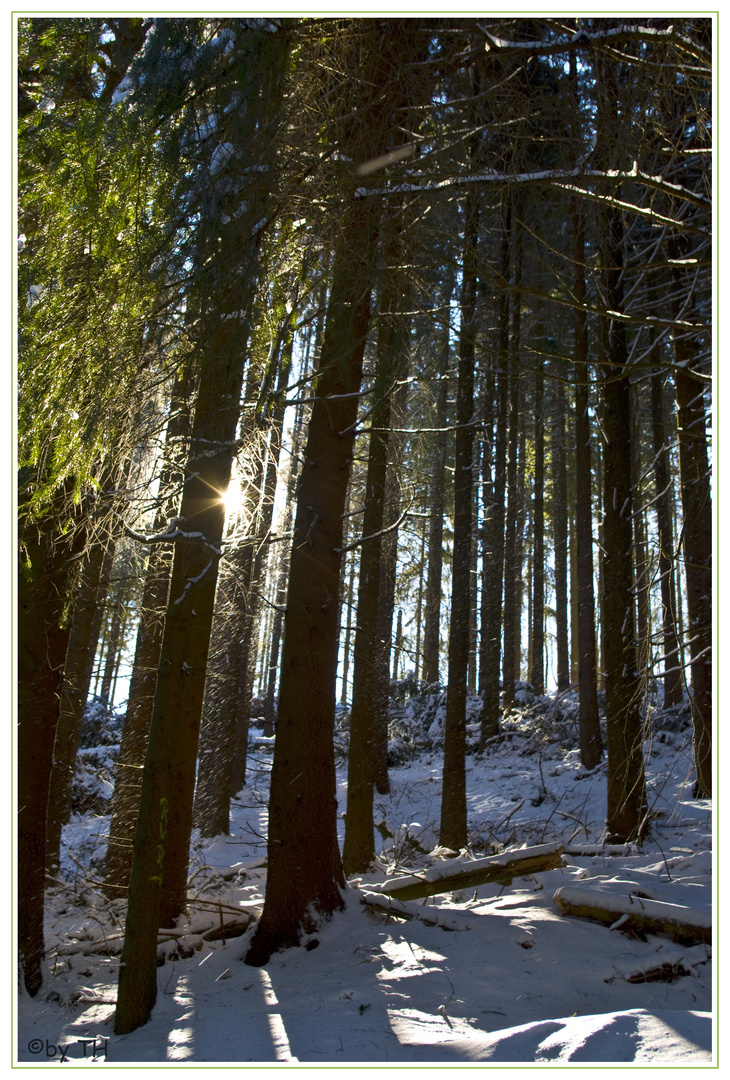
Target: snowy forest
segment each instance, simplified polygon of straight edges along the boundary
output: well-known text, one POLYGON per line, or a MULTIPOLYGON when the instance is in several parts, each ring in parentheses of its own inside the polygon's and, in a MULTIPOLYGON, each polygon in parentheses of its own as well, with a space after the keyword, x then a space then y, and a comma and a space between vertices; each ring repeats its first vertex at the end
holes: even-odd
POLYGON ((711 17, 22 17, 17 20, 17 659, 16 878, 19 1061, 290 1062, 625 1062, 696 1065, 712 1061, 712 589, 713 23, 711 17))

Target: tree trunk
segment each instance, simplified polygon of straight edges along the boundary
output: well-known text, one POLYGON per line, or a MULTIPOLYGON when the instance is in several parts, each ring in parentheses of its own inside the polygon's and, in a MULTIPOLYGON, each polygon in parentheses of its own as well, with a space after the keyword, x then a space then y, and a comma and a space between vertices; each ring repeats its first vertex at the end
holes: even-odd
POLYGON ((651 567, 648 558, 645 515, 642 493, 644 472, 641 449, 641 442, 645 421, 641 414, 641 385, 636 383, 631 386, 632 404, 632 430, 631 453, 634 548, 634 592, 636 600, 637 627, 636 646, 637 653, 636 669, 646 680, 652 673, 651 605, 650 587, 651 583, 651 567))
POLYGON ((568 516, 567 491, 566 420, 566 400, 563 364, 559 363, 554 384, 553 398, 554 402, 553 428, 550 442, 551 450, 553 543, 555 568, 556 668, 557 692, 566 692, 571 684, 570 671, 568 586, 568 516))
MULTIPOLYGON (((124 1034, 146 1022, 156 999, 156 942, 159 925, 171 925, 185 905, 197 753, 218 566, 225 514, 222 496, 228 489, 239 414, 244 358, 256 280, 261 231, 259 225, 269 206, 271 186, 267 168, 249 171, 246 207, 220 236, 217 219, 201 226, 199 281, 202 299, 198 327, 200 382, 181 506, 181 528, 192 537, 176 541, 154 708, 142 784, 115 1021, 116 1034, 124 1034), (216 248, 217 259, 209 259, 209 246, 216 248)), ((289 48, 285 33, 266 33, 254 29, 245 31, 248 62, 245 81, 260 90, 241 122, 247 126, 249 159, 270 164, 279 122, 279 103, 289 48)))
POLYGON ((344 881, 337 840, 333 732, 338 631, 338 597, 342 518, 346 494, 365 341, 370 320, 371 267, 376 237, 376 222, 372 203, 351 201, 336 257, 329 310, 297 504, 282 655, 279 707, 269 809, 269 857, 265 908, 246 958, 250 964, 264 964, 274 950, 300 944, 300 935, 314 928, 317 916, 328 916, 341 907, 344 881), (310 842, 316 828, 317 844, 310 842))
POLYGON ((502 647, 502 598, 505 573, 505 510, 507 475, 507 447, 509 384, 509 286, 511 227, 511 205, 508 200, 502 209, 502 231, 500 247, 500 274, 501 288, 499 293, 497 354, 496 359, 494 421, 491 426, 495 432, 491 452, 492 463, 490 492, 484 497, 485 512, 481 626, 480 691, 483 700, 479 750, 483 752, 488 740, 498 734, 500 711, 500 678, 502 647))
POLYGON ((448 680, 444 738, 443 788, 439 840, 441 845, 458 851, 467 844, 466 783, 465 759, 466 749, 466 711, 471 595, 471 549, 473 504, 472 481, 474 430, 472 423, 474 411, 474 377, 477 237, 479 210, 476 192, 470 191, 466 196, 464 212, 464 237, 459 344, 454 484, 454 533, 448 663, 448 680))
POLYGON ((448 398, 448 380, 446 375, 449 349, 449 325, 447 316, 441 353, 441 373, 437 393, 436 411, 434 425, 438 430, 434 437, 429 496, 428 572, 426 585, 424 639, 423 649, 424 661, 424 679, 427 684, 440 683, 440 631, 443 555, 443 529, 445 486, 445 469, 447 433, 444 429, 446 425, 448 398))
MULTIPOLYGON (((699 377, 698 344, 683 330, 673 331, 674 370, 683 522, 683 540, 692 680, 692 713, 694 729, 694 753, 697 779, 696 796, 709 799, 712 795, 712 514, 703 381, 699 377)), ((677 267, 673 267, 675 297, 682 286, 688 291, 684 273, 677 267)), ((679 315, 679 298, 675 303, 675 318, 679 315)))
MULTIPOLYGON (((44 954, 44 895, 46 868, 46 823, 54 740, 59 712, 63 666, 67 651, 71 627, 65 608, 69 596, 74 564, 84 546, 85 533, 78 523, 69 533, 59 534, 57 525, 73 484, 68 484, 69 491, 60 490, 54 507, 42 522, 22 523, 20 531, 21 564, 18 575, 18 768, 17 780, 18 824, 17 868, 18 876, 18 938, 20 965, 25 988, 32 997, 42 986, 42 961, 44 954)), ((25 493, 20 489, 19 498, 21 512, 25 493)))
MULTIPOLYGON (((331 291, 296 513, 282 657, 279 708, 270 791, 267 887, 265 906, 245 960, 250 964, 263 965, 275 950, 298 945, 302 936, 343 906, 344 878, 337 839, 335 770, 333 736, 339 629, 338 597, 344 509, 354 440, 365 340, 368 333, 380 210, 377 200, 356 197, 354 175, 342 196, 331 291)), ((371 21, 351 62, 359 66, 359 106, 355 113, 343 109, 343 138, 356 165, 378 158, 393 142, 394 109, 404 105, 397 77, 403 69, 396 58, 421 55, 418 30, 410 20, 371 21)))
MULTIPOLYGON (((602 741, 599 721, 594 580, 591 445, 589 406, 589 348, 586 312, 577 307, 574 320, 575 346, 575 438, 576 456, 575 479, 576 488, 575 517, 577 595, 578 619, 573 634, 578 644, 579 720, 581 762, 589 771, 597 766, 602 756, 602 741)), ((577 199, 572 202, 574 253, 574 291, 578 305, 586 303, 584 226, 581 207, 577 199)))
POLYGON ((544 694, 544 619, 545 597, 544 568, 544 419, 543 413, 544 399, 544 383, 541 360, 539 366, 536 376, 534 469, 533 522, 532 625, 530 681, 536 694, 544 694))
POLYGON ((121 641, 124 607, 124 592, 126 583, 117 581, 112 602, 108 634, 106 642, 104 666, 99 696, 105 704, 111 704, 110 694, 121 641))
MULTIPOLYGON (((391 643, 379 640, 377 635, 383 527, 393 523, 384 521, 384 514, 389 430, 391 423, 391 398, 396 380, 405 374, 408 361, 408 318, 403 312, 405 296, 399 296, 399 280, 386 281, 382 297, 378 341, 377 369, 373 389, 374 404, 372 409, 361 548, 353 670, 353 683, 348 766, 346 825, 342 859, 345 876, 368 869, 374 858, 373 788, 374 774, 374 731, 376 682, 379 657, 391 643)), ((400 259, 393 249, 387 262, 400 259)))
MULTIPOLYGON (((394 529, 384 535, 381 548, 379 598, 376 629, 376 641, 379 647, 375 670, 373 733, 373 765, 375 790, 382 795, 387 794, 390 789, 387 765, 390 675, 390 658, 392 642, 392 626, 395 603, 398 545, 398 530, 394 529)), ((388 444, 389 463, 385 483, 385 502, 384 521, 389 522, 397 521, 400 514, 404 441, 405 435, 398 430, 390 432, 388 444)), ((392 402, 392 426, 399 429, 405 422, 409 385, 404 381, 395 389, 392 402)))
POLYGON ((102 537, 96 537, 84 558, 64 669, 59 715, 53 750, 53 761, 48 802, 47 841, 47 865, 50 874, 57 874, 59 865, 62 829, 69 819, 71 812, 73 776, 80 742, 82 721, 86 699, 81 696, 85 675, 87 670, 93 624, 104 557, 104 545, 102 537))
POLYGON ((671 475, 670 470, 667 426, 665 420, 663 384, 663 374, 657 371, 651 378, 652 429, 654 462, 655 503, 659 551, 659 571, 662 611, 663 651, 663 707, 669 708, 681 703, 683 695, 683 683, 679 655, 679 642, 677 626, 673 517, 670 502, 671 475))
MULTIPOLYGON (((172 562, 172 546, 160 543, 151 545, 147 567, 126 713, 115 774, 108 842, 104 868, 105 890, 113 896, 128 888, 132 868, 133 840, 138 813, 142 774, 152 715, 169 591, 172 562)), ((192 386, 191 373, 186 369, 173 393, 165 443, 165 460, 174 464, 163 468, 159 487, 165 497, 155 518, 155 533, 161 532, 169 519, 176 517, 179 508, 177 494, 169 494, 178 488, 190 425, 187 398, 192 386)))
MULTIPOLYGON (((600 383, 604 437, 604 516, 603 539, 604 565, 603 621, 608 765, 608 793, 607 826, 610 841, 627 842, 641 838, 646 827, 647 806, 643 760, 643 734, 641 716, 642 680, 636 668, 631 456, 631 392, 625 324, 611 313, 622 313, 624 304, 623 270, 624 254, 624 228, 620 209, 607 203, 598 219, 601 299, 605 309, 599 320, 603 358, 600 383)), ((612 62, 600 57, 598 61, 598 122, 599 142, 595 151, 597 161, 609 168, 620 156, 622 119, 617 115, 617 74, 612 62)))
POLYGON ((509 396, 509 436, 507 450, 507 479, 504 560, 503 657, 502 665, 503 705, 507 711, 515 704, 515 682, 517 675, 515 663, 516 643, 515 635, 519 590, 521 586, 519 579, 517 530, 519 511, 519 502, 517 489, 519 436, 521 427, 519 355, 520 343, 520 295, 522 252, 522 231, 518 222, 515 230, 514 289, 512 300, 512 320, 509 360, 510 383, 509 396))

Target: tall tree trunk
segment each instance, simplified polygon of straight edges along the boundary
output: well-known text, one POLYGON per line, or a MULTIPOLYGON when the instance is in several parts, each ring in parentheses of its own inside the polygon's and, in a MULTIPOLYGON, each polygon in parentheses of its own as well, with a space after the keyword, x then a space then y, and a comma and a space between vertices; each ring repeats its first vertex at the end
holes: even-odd
MULTIPOLYGON (((400 293, 397 277, 386 281, 382 297, 378 341, 377 369, 373 389, 374 402, 371 414, 371 425, 363 518, 353 671, 353 682, 348 769, 346 822, 342 864, 346 876, 365 870, 371 865, 375 855, 373 811, 375 691, 379 656, 391 643, 378 640, 377 632, 383 527, 393 523, 384 521, 384 516, 389 429, 391 425, 391 398, 396 380, 405 374, 408 358, 408 317, 403 314, 405 295, 400 293)), ((401 262, 395 249, 386 256, 388 266, 393 261, 401 262)))
MULTIPOLYGON (((268 555, 268 538, 272 525, 283 430, 285 393, 291 367, 293 337, 288 327, 291 312, 280 334, 286 343, 278 366, 277 387, 277 403, 272 413, 270 439, 268 453, 264 450, 253 482, 252 495, 258 504, 253 515, 250 540, 248 544, 246 602, 241 610, 237 638, 240 642, 238 661, 238 681, 229 685, 233 698, 231 705, 234 729, 232 758, 223 763, 223 771, 228 774, 228 785, 231 796, 235 796, 245 784, 248 742, 256 658, 258 649, 265 563, 268 555)), ((213 750, 216 742, 214 724, 210 732, 213 750)), ((208 783, 216 784, 218 778, 215 772, 208 783)), ((215 759, 209 757, 212 765, 215 759)))
POLYGON ((124 1034, 146 1022, 156 999, 156 943, 159 926, 169 924, 184 910, 198 745, 220 549, 225 516, 223 495, 228 489, 239 414, 244 358, 256 283, 262 219, 268 211, 271 187, 268 170, 274 148, 289 48, 285 32, 246 31, 247 58, 246 81, 258 91, 241 122, 247 124, 249 160, 267 167, 249 170, 246 209, 218 236, 218 219, 200 227, 208 234, 201 239, 199 277, 202 299, 198 327, 200 382, 181 506, 181 529, 189 536, 175 543, 170 591, 138 817, 115 1021, 116 1034, 124 1034), (206 242, 215 248, 216 259, 210 258, 206 242))
POLYGON ((448 680, 444 738, 443 782, 439 841, 442 846, 459 851, 467 843, 466 785, 465 757, 466 751, 466 712, 471 594, 471 550, 473 503, 472 484, 474 429, 472 425, 474 410, 474 369, 476 314, 477 239, 479 208, 476 193, 472 190, 466 195, 464 211, 464 242, 461 292, 454 477, 454 532, 448 664, 448 680))
POLYGON ((558 363, 553 392, 553 427, 550 441, 551 453, 553 546, 554 552, 556 640, 556 677, 558 694, 567 691, 570 686, 569 615, 568 584, 568 527, 566 425, 566 397, 564 380, 564 364, 558 363))
POLYGON ((575 480, 576 487, 575 518, 577 596, 577 625, 578 663, 580 752, 582 765, 590 771, 597 766, 602 756, 602 742, 599 719, 594 580, 591 443, 589 407, 589 349, 587 317, 582 307, 586 301, 584 224, 582 206, 575 198, 572 202, 574 287, 577 304, 574 321, 575 347, 575 437, 576 457, 575 480))
MULTIPOLYGON (((363 178, 350 176, 342 196, 330 297, 296 513, 282 657, 279 709, 270 792, 267 891, 263 913, 245 959, 256 966, 266 962, 274 950, 299 945, 302 936, 343 906, 344 878, 337 839, 336 794, 333 736, 339 629, 338 597, 344 508, 353 447, 365 341, 369 327, 380 209, 376 200, 356 196, 355 184, 363 178)), ((404 107, 401 55, 421 57, 425 45, 411 19, 371 20, 360 34, 352 60, 358 75, 358 110, 343 109, 341 137, 356 167, 377 158, 393 145, 396 112, 404 107)))
MULTIPOLYGON (((390 673, 390 660, 397 571, 398 530, 392 529, 383 536, 381 548, 379 598, 376 628, 376 638, 378 653, 375 669, 373 728, 373 776, 375 789, 382 796, 390 791, 387 762, 388 740, 390 673)), ((389 435, 388 450, 389 461, 385 484, 385 500, 384 521, 393 523, 399 519, 401 502, 403 454, 405 437, 402 431, 392 430, 389 435)), ((392 403, 392 426, 398 430, 405 422, 409 385, 404 381, 394 391, 392 403)))
MULTIPOLYGON (((104 867, 105 890, 113 896, 128 888, 132 868, 133 840, 138 811, 144 761, 152 716, 172 566, 172 546, 166 543, 154 543, 150 547, 125 718, 116 768, 107 849, 104 867)), ((178 515, 179 503, 178 494, 190 425, 188 396, 193 388, 192 372, 186 367, 178 377, 171 396, 171 411, 165 439, 165 465, 160 478, 160 490, 164 497, 155 518, 154 530, 157 535, 164 530, 168 521, 178 515)))
MULTIPOLYGON (((47 517, 41 522, 22 522, 19 536, 21 559, 18 576, 18 772, 17 776, 18 828, 17 866, 18 880, 18 938, 20 965, 25 988, 31 996, 36 995, 42 986, 42 961, 44 954, 44 894, 46 870, 46 823, 54 740, 58 720, 63 669, 71 630, 70 617, 65 610, 70 594, 77 559, 85 544, 85 531, 79 524, 69 532, 59 533, 58 523, 72 488, 60 491, 47 517)), ((26 497, 21 486, 19 497, 21 513, 26 497)))
POLYGON ((269 810, 269 859, 265 908, 246 958, 251 964, 264 964, 274 950, 299 944, 301 934, 314 928, 317 915, 328 916, 342 906, 343 874, 337 840, 333 732, 338 631, 338 592, 342 525, 364 349, 370 318, 371 267, 377 231, 372 203, 352 201, 348 207, 336 257, 329 308, 296 511, 282 655, 279 704, 269 810), (310 843, 313 829, 317 830, 317 845, 310 843))
POLYGON ((637 653, 636 668, 646 679, 651 673, 652 666, 651 621, 651 598, 650 594, 651 572, 647 548, 645 513, 642 496, 643 480, 643 468, 641 448, 641 441, 644 428, 644 419, 641 414, 641 385, 634 383, 631 388, 632 404, 632 429, 631 454, 634 545, 634 591, 636 599, 637 628, 636 647, 637 653))
POLYGON ((659 571, 662 611, 663 653, 663 707, 669 708, 681 703, 683 695, 683 683, 679 655, 679 644, 676 602, 673 517, 670 502, 670 490, 671 478, 668 447, 668 437, 664 406, 663 375, 659 371, 651 377, 652 432, 654 460, 655 503, 659 551, 659 571))
POLYGON ((536 376, 535 416, 533 523, 532 624, 530 681, 536 694, 544 694, 544 618, 545 596, 544 569, 544 431, 544 383, 541 360, 536 376))
POLYGON ((692 713, 694 729, 694 752, 697 780, 696 793, 698 798, 710 798, 712 794, 712 519, 709 466, 707 448, 704 384, 693 369, 697 362, 694 342, 681 331, 675 329, 673 337, 675 367, 674 376, 677 405, 677 420, 683 523, 683 541, 692 683, 692 713))
POLYGON ((512 298, 512 320, 509 359, 510 380, 509 399, 509 436, 507 450, 507 479, 504 559, 503 658, 502 664, 503 704, 505 709, 509 709, 514 705, 515 684, 517 673, 515 664, 516 642, 515 634, 520 583, 517 559, 518 548, 517 535, 519 504, 517 485, 518 473, 518 451, 521 426, 519 354, 520 345, 521 299, 520 294, 522 255, 522 230, 518 221, 515 229, 514 250, 514 292, 512 298))
POLYGON ((440 682, 440 633, 443 555, 443 526, 445 493, 446 425, 448 398, 448 380, 446 376, 449 347, 449 325, 447 316, 442 347, 441 375, 438 387, 434 426, 438 429, 434 437, 429 490, 428 565, 426 588, 423 655, 424 659, 424 679, 429 685, 440 682))
MULTIPOLYGON (((607 826, 609 837, 618 843, 639 839, 645 830, 647 806, 643 759, 643 734, 641 716, 642 679, 636 669, 631 456, 631 392, 625 323, 615 315, 624 312, 624 231, 620 208, 607 203, 598 219, 601 297, 606 312, 600 318, 602 359, 601 382, 602 419, 605 438, 604 461, 604 518, 603 541, 604 563, 603 623, 606 682, 606 709, 608 793, 607 826)), ((609 168, 620 159, 622 118, 617 113, 617 73, 613 62, 601 57, 598 61, 598 141, 595 160, 609 168)))
POLYGON ((494 422, 491 426, 495 433, 491 450, 492 465, 489 496, 484 498, 485 512, 481 627, 480 690, 483 702, 480 735, 480 752, 484 751, 487 740, 498 734, 500 710, 500 679, 502 648, 502 598, 505 573, 505 527, 507 475, 507 450, 509 383, 509 286, 511 234, 511 202, 506 198, 502 210, 502 228, 500 244, 498 330, 495 382, 494 422))
MULTIPOLYGON (((289 549, 287 545, 280 555, 275 596, 276 609, 274 617, 266 694, 264 706, 264 736, 271 737, 274 733, 274 721, 276 709, 274 705, 279 663, 279 657, 283 624, 283 612, 286 601, 286 593, 289 569, 289 549)), ((300 452, 302 420, 303 415, 300 407, 297 413, 292 434, 291 463, 288 477, 284 519, 281 527, 285 537, 292 529, 294 499, 299 472, 295 464, 300 452)))
POLYGON ((47 844, 47 864, 50 874, 58 873, 62 828, 70 819, 72 800, 72 785, 86 699, 81 697, 91 644, 91 638, 104 556, 104 542, 102 537, 97 536, 84 556, 64 670, 59 715, 53 750, 53 763, 48 801, 47 844))

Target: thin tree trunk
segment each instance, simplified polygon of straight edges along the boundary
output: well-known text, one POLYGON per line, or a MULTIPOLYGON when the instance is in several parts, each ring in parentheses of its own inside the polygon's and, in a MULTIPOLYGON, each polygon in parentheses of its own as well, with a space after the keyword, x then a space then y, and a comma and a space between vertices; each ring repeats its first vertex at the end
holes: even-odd
POLYGON ((669 708, 681 703, 683 695, 682 673, 680 668, 674 555, 674 535, 670 496, 671 479, 664 406, 663 375, 657 372, 651 379, 652 432, 653 439, 655 502, 659 551, 659 571, 662 611, 663 649, 663 707, 669 708))
POLYGON ((502 647, 502 598, 505 573, 505 511, 507 476, 507 449, 509 382, 509 283, 511 232, 511 205, 508 200, 502 208, 502 231, 500 247, 500 276, 502 287, 499 294, 497 363, 495 376, 494 437, 492 449, 491 490, 484 498, 486 522, 483 564, 480 672, 480 692, 483 700, 479 750, 483 752, 488 740, 498 733, 500 712, 500 678, 502 647))
MULTIPOLYGON (((694 753, 697 779, 696 792, 697 798, 710 798, 712 794, 712 519, 709 466, 707 448, 704 385, 695 374, 695 344, 679 331, 675 331, 673 339, 675 366, 674 376, 676 396, 683 525, 683 545, 686 582, 690 656, 692 676, 692 711, 694 730, 694 753)), ((677 285, 683 282, 678 272, 674 277, 677 285)))
POLYGON ((566 424, 566 399, 562 362, 556 372, 557 378, 554 384, 554 404, 553 427, 550 443, 551 447, 553 546, 554 551, 556 639, 556 677, 558 694, 567 691, 571 682, 570 673, 568 583, 568 532, 566 424))
POLYGON ((650 593, 651 575, 647 549, 645 514, 642 496, 643 472, 641 441, 644 425, 642 421, 640 385, 632 383, 632 430, 631 453, 634 548, 634 591, 636 599, 637 628, 636 649, 636 670, 645 677, 651 674, 652 657, 651 642, 651 600, 650 593))
POLYGON ((509 435, 507 451, 507 481, 504 562, 503 659, 502 663, 503 703, 505 709, 510 709, 515 703, 515 685, 517 670, 515 665, 516 641, 515 633, 517 616, 519 581, 517 557, 518 550, 517 533, 519 510, 519 502, 517 489, 519 436, 521 431, 519 358, 520 340, 520 295, 522 250, 521 227, 518 222, 515 232, 514 286, 509 364, 510 372, 509 411, 509 435))
POLYGON ((472 423, 474 411, 474 366, 476 319, 476 267, 479 206, 476 192, 470 191, 466 196, 464 212, 464 239, 459 344, 454 483, 454 532, 448 664, 448 681, 444 737, 443 782, 439 841, 442 846, 459 851, 467 843, 466 783, 465 759, 466 749, 466 712, 471 594, 471 547, 473 506, 472 481, 474 430, 472 423))
POLYGON ((544 566, 545 555, 544 548, 544 403, 544 383, 541 360, 536 375, 535 422, 533 520, 532 625, 530 681, 536 694, 544 694, 544 619, 545 597, 544 566))
POLYGON ((100 692, 100 698, 106 704, 110 704, 110 694, 117 657, 120 646, 123 618, 125 582, 117 582, 115 593, 112 603, 108 637, 106 643, 106 653, 100 692))
POLYGON ((392 679, 395 683, 401 679, 401 656, 403 649, 404 638, 403 633, 403 613, 401 608, 398 612, 397 626, 393 654, 393 668, 392 679))
POLYGON ((443 528, 445 489, 445 467, 447 434, 445 430, 448 400, 448 381, 447 376, 449 348, 449 324, 446 316, 441 354, 440 377, 437 393, 436 411, 434 425, 438 430, 434 437, 429 490, 428 565, 425 606, 423 655, 424 661, 424 679, 429 685, 440 682, 440 632, 443 556, 443 528))
MULTIPOLYGON (((597 766, 602 756, 602 740, 599 722, 594 581, 591 445, 589 406, 589 348, 587 318, 583 310, 577 307, 574 320, 575 346, 575 436, 576 458, 575 479, 576 489, 575 510, 577 625, 572 634, 578 645, 579 723, 581 762, 589 771, 597 766)), ((574 291, 578 305, 584 305, 586 300, 584 227, 581 204, 575 198, 572 203, 574 255, 574 291)))
MULTIPOLYGON (((389 428, 391 424, 391 400, 395 381, 405 373, 408 360, 408 319, 402 312, 406 305, 398 294, 398 278, 386 282, 381 303, 377 365, 374 386, 363 520, 353 668, 353 683, 348 764, 347 803, 343 863, 346 876, 368 869, 374 858, 373 786, 374 776, 374 726, 377 671, 379 656, 390 643, 379 640, 377 633, 383 527, 391 523, 384 520, 389 428)), ((401 261, 393 250, 386 261, 401 261)))
MULTIPOLYGON (((376 629, 376 640, 379 646, 375 672, 373 729, 373 764, 375 789, 380 795, 388 794, 390 787, 387 767, 390 675, 390 657, 392 641, 392 626, 395 603, 398 545, 398 530, 393 529, 384 535, 381 549, 379 598, 376 629)), ((401 502, 403 455, 405 436, 400 430, 390 431, 388 446, 389 461, 385 484, 385 522, 393 522, 399 519, 401 502)), ((395 390, 392 403, 392 427, 401 428, 405 422, 409 385, 404 381, 395 390)))

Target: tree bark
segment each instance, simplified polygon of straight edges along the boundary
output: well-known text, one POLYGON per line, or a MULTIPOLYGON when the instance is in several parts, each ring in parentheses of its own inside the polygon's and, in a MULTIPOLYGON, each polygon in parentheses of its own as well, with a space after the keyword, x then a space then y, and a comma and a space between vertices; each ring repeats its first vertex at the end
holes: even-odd
POLYGON ((663 706, 668 709, 681 703, 683 695, 683 684, 679 653, 679 640, 677 626, 673 515, 670 503, 671 475, 670 471, 667 428, 665 416, 663 384, 664 380, 662 373, 657 371, 651 379, 652 436, 653 440, 654 466, 655 507, 657 518, 659 573, 662 609, 663 657, 663 706))
MULTIPOLYGON (((586 313, 578 306, 574 319, 575 347, 575 437, 576 457, 575 480, 576 487, 575 518, 577 596, 577 628, 572 632, 578 643, 579 723, 581 762, 589 771, 597 766, 602 756, 602 742, 599 718, 598 698, 593 539, 591 436, 589 409, 589 345, 586 313)), ((577 199, 572 201, 573 233, 574 290, 577 303, 582 306, 586 301, 584 224, 581 207, 577 199)))
POLYGON ((427 684, 435 684, 440 682, 440 631, 443 555, 443 528, 445 485, 445 466, 447 434, 445 430, 448 400, 448 380, 446 376, 449 348, 449 326, 447 317, 444 333, 444 341, 441 347, 441 360, 434 426, 439 429, 434 437, 429 494, 428 568, 424 612, 424 679, 427 684))
MULTIPOLYGON (((694 753, 697 779, 696 796, 709 799, 712 795, 712 514, 704 396, 704 384, 699 376, 703 375, 697 358, 698 344, 682 330, 676 329, 673 333, 674 370, 683 522, 683 545, 686 583, 690 657, 692 676, 692 713, 694 729, 694 753)), ((682 286, 691 299, 685 276, 678 267, 672 267, 676 294, 682 286)))
MULTIPOLYGON (((347 804, 343 860, 345 876, 368 869, 374 858, 373 790, 374 770, 376 686, 379 657, 390 645, 390 633, 386 643, 378 638, 378 611, 380 599, 380 572, 383 541, 384 516, 389 433, 391 422, 391 399, 395 383, 405 372, 408 360, 408 318, 403 313, 405 295, 400 295, 398 277, 394 281, 386 280, 381 303, 377 366, 373 389, 374 403, 371 413, 371 424, 363 520, 353 666, 352 707, 350 717, 350 746, 348 760, 347 804)), ((391 251, 388 263, 397 258, 396 251, 391 251)))
POLYGON ((563 364, 558 363, 553 393, 554 410, 552 435, 550 440, 551 452, 553 545, 555 568, 556 667, 557 692, 564 693, 570 686, 569 614, 568 587, 568 512, 567 489, 566 418, 566 400, 563 364))
MULTIPOLYGON (((603 312, 599 321, 603 357, 600 382, 604 436, 604 586, 602 614, 605 664, 608 791, 607 826, 610 841, 627 842, 641 838, 646 827, 647 806, 643 760, 643 734, 640 708, 643 690, 641 677, 636 668, 631 456, 631 392, 625 324, 613 314, 624 311, 624 229, 620 209, 608 203, 597 220, 603 312)), ((617 73, 612 61, 600 57, 597 61, 599 102, 597 159, 607 164, 616 162, 621 146, 620 118, 617 113, 617 73)))
MULTIPOLYGON (((156 999, 156 938, 159 925, 171 925, 185 907, 197 753, 224 515, 223 495, 228 489, 239 414, 245 349, 248 338, 261 238, 260 222, 268 210, 271 185, 267 170, 251 170, 245 208, 223 234, 219 236, 217 219, 201 226, 199 281, 201 310, 198 318, 200 382, 181 506, 181 527, 194 537, 176 541, 168 606, 134 844, 134 855, 115 1021, 116 1034, 125 1034, 146 1022, 156 999)), ((261 164, 270 162, 280 118, 278 104, 283 89, 288 46, 286 32, 270 33, 246 29, 247 85, 258 87, 246 116, 249 158, 261 164)))
MULTIPOLYGON (((55 506, 41 522, 22 522, 20 532, 21 562, 18 575, 18 770, 17 778, 18 824, 17 868, 18 878, 18 940, 21 970, 25 989, 33 997, 42 986, 42 961, 44 954, 44 897, 46 866, 46 820, 55 733, 58 720, 63 669, 71 628, 67 608, 75 560, 84 548, 85 532, 76 519, 70 532, 62 533, 58 527, 72 483, 56 497, 55 506)), ((19 498, 21 513, 25 496, 21 488, 19 498)))
MULTIPOLYGON (((393 529, 384 535, 381 549, 379 599, 376 628, 376 639, 379 649, 375 670, 373 733, 373 762, 375 790, 382 796, 390 791, 387 760, 388 740, 390 673, 390 658, 393 634, 392 627, 395 603, 398 545, 398 530, 393 529)), ((399 520, 403 474, 403 453, 405 437, 401 431, 390 431, 388 443, 388 467, 385 483, 385 522, 393 522, 399 520)), ((409 384, 405 381, 394 391, 392 403, 392 426, 399 429, 405 423, 409 384)))
POLYGON ((521 304, 520 295, 522 256, 522 227, 517 223, 514 239, 514 291, 512 299, 511 331, 509 353, 509 435, 507 449, 507 474, 504 555, 503 657, 502 663, 503 705, 506 711, 515 704, 515 684, 517 673, 515 664, 516 642, 515 634, 518 603, 518 592, 521 588, 517 558, 518 547, 517 532, 519 509, 519 501, 517 488, 519 435, 521 430, 519 357, 520 343, 521 304))
POLYGON ((53 763, 48 801, 47 842, 47 865, 50 873, 56 874, 59 866, 62 829, 69 819, 71 813, 73 777, 80 740, 83 715, 86 699, 81 697, 88 660, 95 613, 104 558, 104 539, 97 536, 84 557, 64 668, 59 715, 53 750, 53 763))
POLYGON ((498 335, 495 378, 495 395, 490 493, 484 497, 485 512, 481 626, 480 691, 483 699, 479 751, 483 752, 489 739, 498 734, 500 711, 500 679, 502 648, 502 601, 505 572, 505 532, 509 390, 509 286, 511 234, 511 203, 507 198, 501 212, 502 228, 500 246, 498 321, 498 335))
POLYGON ((544 420, 543 412, 544 402, 544 381, 541 360, 536 374, 534 468, 533 527, 532 616, 531 659, 530 681, 536 694, 544 694, 544 619, 545 597, 544 564, 545 557, 544 546, 544 420))
MULTIPOLYGON (((172 566, 172 547, 168 543, 151 544, 146 572, 126 713, 115 774, 107 849, 104 867, 105 890, 112 896, 127 893, 132 868, 133 840, 138 811, 144 761, 152 716, 172 566)), ((177 516, 179 506, 176 491, 182 479, 182 469, 190 423, 187 398, 192 388, 192 373, 186 368, 171 395, 171 412, 165 439, 165 459, 172 464, 163 468, 159 485, 165 498, 155 518, 154 532, 162 531, 170 519, 177 516)))
POLYGON ((466 712, 471 596, 471 550, 473 505, 472 482, 474 429, 472 425, 474 410, 474 365, 476 322, 477 237, 479 210, 476 194, 472 190, 466 196, 464 212, 464 240, 461 293, 454 479, 454 534, 448 664, 448 680, 444 737, 443 782, 439 842, 444 847, 459 850, 467 843, 466 784, 465 760, 466 748, 466 712))

